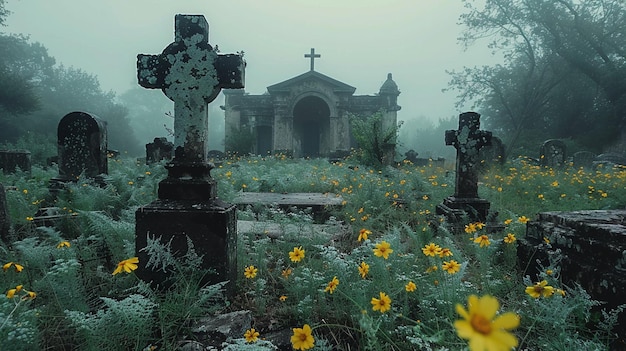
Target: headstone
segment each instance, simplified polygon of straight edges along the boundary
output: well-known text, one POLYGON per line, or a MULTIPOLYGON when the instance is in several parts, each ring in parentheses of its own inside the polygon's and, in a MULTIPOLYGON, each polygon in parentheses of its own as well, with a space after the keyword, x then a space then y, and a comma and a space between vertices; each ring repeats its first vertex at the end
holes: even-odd
POLYGON ((578 152, 577 152, 572 155, 573 159, 573 164, 575 168, 592 168, 593 166, 594 159, 595 159, 597 155, 592 152, 588 151, 580 151, 578 152))
POLYGON ((545 167, 556 168, 564 167, 566 163, 567 157, 566 146, 562 141, 555 139, 545 140, 540 149, 540 164, 545 167))
POLYGON ((495 136, 492 136, 491 141, 491 145, 486 145, 480 149, 479 154, 479 164, 482 169, 486 169, 493 165, 503 165, 506 161, 505 146, 501 139, 495 136))
POLYGON ((61 182, 76 181, 81 174, 89 178, 92 178, 103 183, 104 175, 108 174, 107 141, 107 131, 106 122, 95 115, 84 112, 71 112, 63 117, 59 122, 57 131, 58 139, 58 160, 59 176, 55 179, 61 182))
MULTIPOLYGON (((559 252, 560 280, 567 286, 572 286, 576 283, 580 284, 594 300, 606 302, 599 308, 611 309, 623 304, 626 291, 626 210, 588 210, 568 212, 540 212, 535 220, 528 222, 525 237, 519 241, 518 251, 519 267, 529 267, 524 274, 537 275, 542 266, 547 267, 550 263, 550 257, 559 252)), ((626 313, 622 312, 619 316, 619 324, 614 332, 622 336, 626 335, 626 313)))
POLYGON ((412 149, 411 149, 404 153, 405 157, 404 161, 414 163, 412 164, 416 164, 418 157, 419 153, 412 149))
POLYGON ((478 221, 486 222, 490 203, 486 200, 478 197, 478 173, 477 166, 480 161, 479 152, 482 147, 491 145, 492 132, 478 130, 480 126, 480 114, 473 112, 466 112, 459 115, 459 130, 446 130, 445 137, 446 145, 453 145, 457 150, 455 184, 455 194, 446 198, 443 203, 437 206, 436 213, 447 217, 454 222, 458 222, 462 216, 467 215, 472 222, 478 221))
POLYGON ((150 164, 157 163, 163 160, 171 160, 173 156, 173 150, 174 144, 168 140, 164 137, 156 137, 152 143, 146 144, 146 164, 150 164))
POLYGON ((30 151, 24 150, 0 150, 0 169, 2 169, 5 174, 11 173, 15 173, 18 168, 23 171, 29 173, 31 172, 31 155, 30 151))
POLYGON ((213 270, 217 276, 207 276, 203 283, 215 283, 230 280, 229 289, 231 293, 237 276, 236 259, 236 207, 224 202, 216 197, 216 181, 210 176, 211 165, 207 162, 208 136, 208 103, 214 100, 222 88, 243 88, 245 64, 241 56, 236 54, 222 55, 213 50, 208 41, 208 24, 203 15, 175 15, 175 40, 158 55, 137 55, 138 82, 145 88, 161 89, 165 95, 174 102, 174 159, 167 165, 168 177, 159 183, 158 200, 136 210, 136 254, 139 259, 138 276, 144 280, 158 284, 168 284, 168 276, 163 272, 158 272, 145 266, 149 259, 145 250, 148 237, 159 239, 165 244, 171 242, 171 250, 182 256, 187 252, 187 236, 193 242, 196 251, 203 259, 202 268, 213 270))
POLYGON ((0 182, 0 240, 7 244, 9 240, 11 226, 9 210, 8 210, 6 198, 6 194, 4 186, 0 182))

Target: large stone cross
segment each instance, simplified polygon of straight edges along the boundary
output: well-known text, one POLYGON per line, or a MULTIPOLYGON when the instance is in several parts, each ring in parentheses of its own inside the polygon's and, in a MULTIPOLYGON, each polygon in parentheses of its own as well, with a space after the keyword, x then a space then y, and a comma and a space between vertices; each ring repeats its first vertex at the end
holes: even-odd
POLYGON ((165 95, 174 102, 174 165, 203 165, 207 164, 208 138, 208 103, 214 100, 222 88, 243 88, 245 63, 240 54, 218 54, 208 42, 209 27, 204 15, 187 15, 177 14, 175 18, 175 41, 165 48, 161 54, 155 55, 138 54, 137 61, 138 82, 142 87, 162 90, 165 95))
POLYGON ((491 145, 492 132, 484 131, 479 130, 480 126, 480 114, 473 112, 466 112, 459 115, 459 130, 446 130, 445 137, 446 145, 453 145, 457 150, 456 165, 455 198, 478 198, 478 173, 476 167, 477 163, 480 162, 479 151, 483 146, 491 145))

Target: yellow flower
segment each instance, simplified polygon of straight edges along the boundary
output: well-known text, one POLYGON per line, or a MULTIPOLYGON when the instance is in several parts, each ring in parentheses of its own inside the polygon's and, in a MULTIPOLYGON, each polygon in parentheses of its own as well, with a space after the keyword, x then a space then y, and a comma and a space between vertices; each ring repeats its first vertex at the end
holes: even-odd
POLYGON ((251 279, 255 278, 258 272, 258 269, 252 265, 245 267, 244 271, 244 275, 247 279, 251 279))
POLYGON ((488 295, 478 298, 475 294, 468 297, 468 310, 459 304, 456 305, 456 311, 463 319, 455 321, 454 325, 457 331, 457 335, 462 338, 469 340, 469 347, 470 351, 501 351, 510 350, 518 345, 517 338, 508 331, 519 327, 519 316, 512 312, 505 313, 495 316, 499 307, 499 303, 496 298, 488 295))
POLYGON ((362 207, 356 212, 359 214, 363 213, 364 212, 364 208, 362 207))
POLYGON ((14 296, 17 291, 16 289, 9 289, 6 294, 6 297, 10 299, 14 297, 14 296))
POLYGON ((71 247, 71 246, 70 242, 66 241, 63 241, 61 242, 55 247, 59 249, 65 247, 69 247, 67 248, 71 247))
POLYGON ((329 293, 332 294, 335 290, 339 284, 339 281, 335 275, 332 280, 328 283, 324 291, 329 293))
POLYGON ((128 185, 132 185, 135 183, 133 181, 129 181, 128 184, 128 185))
POLYGON ((439 253, 439 257, 441 258, 446 257, 453 256, 453 254, 449 248, 442 248, 440 252, 439 253))
POLYGON ((551 186, 556 187, 560 186, 559 185, 559 182, 555 180, 555 182, 554 180, 551 184, 551 186))
POLYGON ((543 241, 547 244, 550 244, 550 240, 546 237, 543 237, 543 241))
POLYGON ((385 241, 381 241, 380 243, 376 244, 375 248, 373 250, 374 255, 378 257, 383 257, 384 259, 388 259, 389 255, 389 254, 393 253, 393 251, 390 247, 389 243, 385 241))
POLYGON ((380 298, 373 298, 371 299, 372 309, 375 311, 379 311, 383 313, 391 309, 391 300, 389 296, 383 292, 380 292, 379 295, 380 298))
POLYGON ((111 275, 115 275, 124 271, 127 273, 130 273, 138 268, 137 264, 139 261, 138 257, 134 257, 127 259, 119 262, 117 267, 111 275))
POLYGON ((486 225, 484 223, 480 222, 476 222, 474 223, 477 229, 479 230, 484 229, 482 228, 486 225))
POLYGON ((537 195, 540 200, 543 200, 544 199, 544 195, 543 194, 539 194, 537 195))
POLYGON ((464 231, 469 234, 476 232, 477 229, 475 223, 470 223, 466 225, 465 226, 464 231))
POLYGON ((245 331, 244 336, 246 340, 246 342, 251 343, 256 342, 260 334, 254 329, 256 328, 252 328, 245 331))
POLYGON ((555 289, 555 292, 559 294, 564 297, 565 297, 566 293, 564 290, 560 289, 555 289))
POLYGON ((530 219, 525 216, 522 216, 518 218, 518 222, 523 223, 521 224, 526 224, 530 219))
POLYGON ((312 330, 308 324, 306 324, 301 328, 293 328, 293 334, 291 338, 292 347, 296 350, 306 350, 310 349, 314 347, 314 343, 315 341, 312 335, 312 330))
POLYGON ((33 217, 29 216, 25 218, 27 221, 32 221, 35 219, 33 217))
POLYGON ((504 225, 510 225, 512 223, 512 219, 507 219, 504 221, 504 225))
POLYGON ((510 244, 516 241, 516 238, 514 234, 512 233, 508 233, 506 237, 503 240, 505 243, 510 244))
POLYGON ((442 269, 451 274, 457 273, 460 269, 461 265, 456 261, 455 260, 452 260, 448 261, 444 261, 442 267, 442 269))
POLYGON ((363 262, 362 261, 358 268, 360 276, 364 279, 367 275, 369 271, 369 266, 367 263, 363 262))
POLYGON ((279 300, 283 302, 286 301, 287 297, 286 295, 281 295, 279 298, 279 300))
POLYGON ((301 245, 300 247, 294 247, 293 251, 289 252, 289 256, 292 262, 297 262, 301 261, 304 258, 305 254, 305 250, 304 250, 301 245))
POLYGON ((427 195, 423 195, 422 198, 424 200, 428 200, 429 198, 429 196, 427 195))
POLYGON ((292 273, 292 269, 290 268, 289 268, 282 270, 281 276, 282 275, 286 280, 292 273))
POLYGON ((405 290, 408 292, 414 292, 416 289, 417 288, 415 283, 411 281, 409 281, 405 286, 405 290))
POLYGON ((483 235, 480 236, 474 239, 474 242, 479 244, 481 246, 479 247, 489 246, 490 244, 490 242, 488 236, 483 234, 483 235))
POLYGON ((551 269, 547 269, 546 272, 547 275, 552 275, 553 274, 553 270, 551 269))
POLYGON ((28 194, 28 190, 27 189, 23 189, 23 193, 26 194, 28 194))
POLYGON ((441 250, 441 248, 440 246, 433 243, 431 243, 422 248, 424 255, 433 257, 440 254, 441 250))
POLYGON ((5 264, 2 267, 4 271, 6 271, 12 266, 14 266, 17 273, 19 273, 25 268, 21 265, 13 262, 9 262, 5 264))
POLYGON ((30 291, 26 291, 26 296, 25 294, 22 298, 22 300, 29 300, 27 299, 33 300, 38 295, 34 292, 30 291))
POLYGON ((543 281, 536 283, 532 286, 530 286, 526 287, 525 292, 529 295, 534 298, 538 298, 541 296, 545 297, 549 297, 553 295, 555 289, 551 286, 547 285, 547 281, 543 279, 543 281))
POLYGON ((150 171, 146 171, 145 174, 147 175, 151 175, 151 172, 150 171))
POLYGON ((428 268, 427 267, 426 273, 430 273, 438 270, 438 267, 436 266, 432 266, 428 268))

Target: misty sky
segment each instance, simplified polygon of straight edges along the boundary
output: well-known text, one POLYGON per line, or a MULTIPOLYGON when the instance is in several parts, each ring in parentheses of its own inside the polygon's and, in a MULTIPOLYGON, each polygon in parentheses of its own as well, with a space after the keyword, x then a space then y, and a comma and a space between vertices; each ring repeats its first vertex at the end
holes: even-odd
POLYGON ((310 1, 288 0, 8 0, 7 9, 12 11, 2 32, 30 34, 31 40, 41 42, 58 63, 78 68, 97 76, 104 91, 112 90, 119 94, 136 84, 136 54, 158 54, 173 40, 174 14, 203 14, 209 23, 209 40, 212 45, 218 44, 222 53, 245 51, 246 69, 246 91, 252 94, 263 94, 268 86, 309 71, 309 60, 303 57, 313 46, 322 57, 316 60, 315 70, 357 88, 357 95, 377 93, 390 71, 401 90, 399 119, 425 118, 434 121, 461 113, 454 106, 455 92, 441 93, 450 79, 445 70, 492 63, 496 61, 482 45, 464 52, 457 41, 461 28, 456 24, 463 9, 462 0, 320 0, 310 1))

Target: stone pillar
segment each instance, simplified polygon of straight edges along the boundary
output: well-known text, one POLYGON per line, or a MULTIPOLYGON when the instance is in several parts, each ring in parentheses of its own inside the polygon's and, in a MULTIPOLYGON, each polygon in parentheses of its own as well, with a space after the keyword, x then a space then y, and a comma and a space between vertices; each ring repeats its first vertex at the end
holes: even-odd
POLYGON ((4 242, 5 244, 9 244, 11 225, 10 216, 7 205, 5 188, 0 182, 0 240, 4 242))

